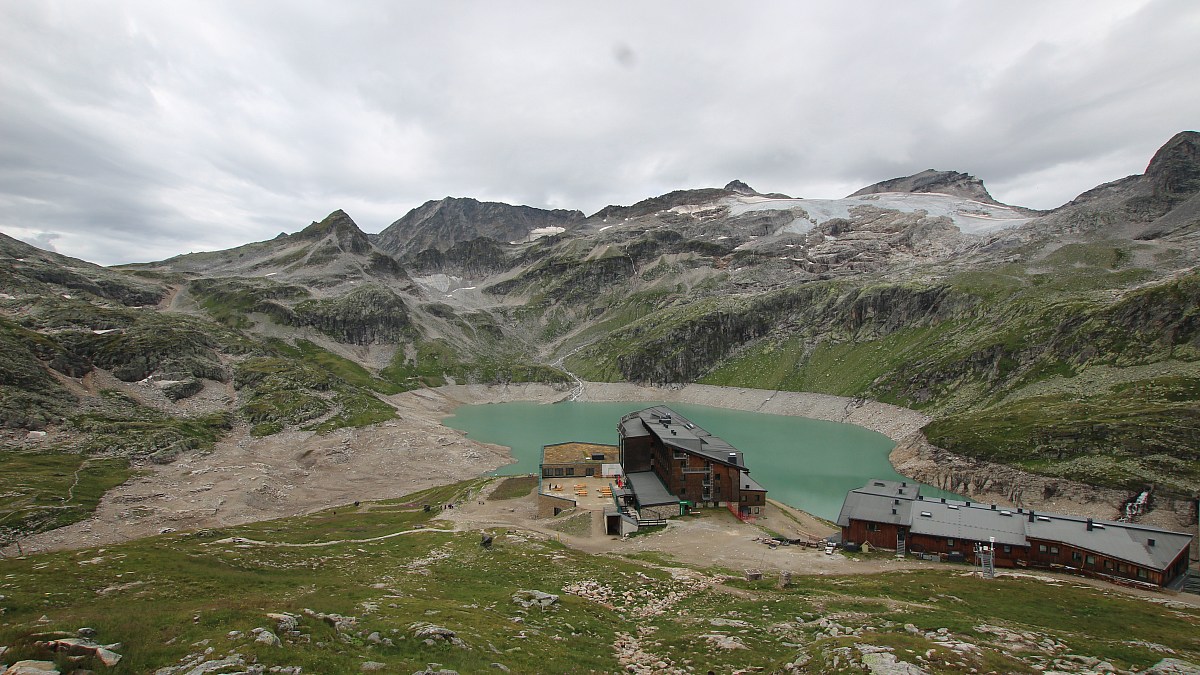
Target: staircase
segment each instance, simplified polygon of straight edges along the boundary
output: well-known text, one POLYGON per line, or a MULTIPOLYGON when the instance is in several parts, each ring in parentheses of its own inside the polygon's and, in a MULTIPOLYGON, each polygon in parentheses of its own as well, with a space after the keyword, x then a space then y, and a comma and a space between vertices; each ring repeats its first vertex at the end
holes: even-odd
POLYGON ((896 547, 896 557, 902 557, 906 556, 906 537, 898 537, 896 547))

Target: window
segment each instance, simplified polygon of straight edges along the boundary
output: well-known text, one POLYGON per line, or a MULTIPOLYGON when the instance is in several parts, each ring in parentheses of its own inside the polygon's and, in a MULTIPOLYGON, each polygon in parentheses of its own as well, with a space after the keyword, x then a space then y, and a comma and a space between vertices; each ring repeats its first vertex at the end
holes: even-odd
POLYGON ((1113 567, 1112 561, 1108 560, 1104 560, 1104 568, 1107 569, 1111 570, 1113 567))
POLYGON ((947 538, 946 541, 946 545, 951 548, 955 547, 955 539, 953 538, 947 538))
POLYGON ((565 471, 565 475, 568 476, 574 476, 574 467, 567 467, 565 471))
POLYGON ((686 460, 686 453, 679 451, 674 451, 673 458, 679 460, 686 460))
POLYGON ((542 473, 543 477, 551 477, 553 474, 552 469, 548 468, 544 468, 542 473))
POLYGON ((559 477, 563 476, 563 469, 561 468, 555 468, 554 471, 554 475, 558 477, 559 477))
POLYGON ((1059 548, 1056 546, 1051 546, 1050 549, 1050 553, 1055 555, 1059 554, 1059 548))
POLYGON ((1148 579, 1148 574, 1146 570, 1142 568, 1138 568, 1136 575, 1138 579, 1148 579))
POLYGON ((1047 546, 1044 544, 1040 544, 1038 548, 1040 553, 1046 553, 1048 550, 1047 546))
POLYGON ((1011 545, 1004 545, 1003 548, 1003 552, 1006 553, 1011 553, 1012 549, 1011 545))
POLYGON ((585 472, 586 476, 593 477, 595 474, 595 468, 593 467, 588 467, 585 472))
POLYGON ((680 495, 682 496, 686 495, 686 486, 682 486, 680 489, 680 495))
POLYGON ((1125 573, 1127 572, 1127 568, 1125 564, 1121 563, 1122 564, 1118 564, 1118 572, 1121 573, 1125 573))
POLYGON ((1071 554, 1072 561, 1077 562, 1081 560, 1082 560, 1082 555, 1080 552, 1076 551, 1071 554))
POLYGON ((1096 563, 1096 559, 1094 555, 1087 555, 1085 560, 1085 564, 1094 566, 1096 563))
POLYGON ((867 523, 866 527, 867 531, 872 532, 880 532, 880 527, 878 523, 867 523))

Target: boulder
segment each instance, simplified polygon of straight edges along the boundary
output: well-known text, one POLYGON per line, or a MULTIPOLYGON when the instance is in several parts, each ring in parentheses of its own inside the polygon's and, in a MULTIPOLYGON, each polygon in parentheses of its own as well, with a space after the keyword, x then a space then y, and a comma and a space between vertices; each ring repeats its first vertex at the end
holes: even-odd
POLYGON ((2 675, 61 675, 54 662, 33 660, 24 660, 15 663, 4 671, 2 675))
POLYGON ((255 643, 263 644, 276 647, 281 647, 282 643, 279 637, 271 631, 265 629, 258 633, 255 639, 255 643))
POLYGON ((424 641, 428 644, 436 644, 439 642, 446 642, 465 649, 466 645, 462 640, 457 637, 455 632, 447 628, 426 622, 415 622, 409 626, 409 629, 415 639, 424 641))
POLYGON ((108 645, 100 645, 85 637, 73 638, 67 637, 36 643, 41 646, 52 651, 65 653, 74 656, 94 656, 108 667, 113 667, 121 660, 122 656, 113 650, 122 646, 118 644, 108 645))
POLYGON ((518 590, 512 597, 514 602, 526 608, 537 606, 544 609, 558 603, 560 599, 558 595, 543 592, 536 590, 518 590))

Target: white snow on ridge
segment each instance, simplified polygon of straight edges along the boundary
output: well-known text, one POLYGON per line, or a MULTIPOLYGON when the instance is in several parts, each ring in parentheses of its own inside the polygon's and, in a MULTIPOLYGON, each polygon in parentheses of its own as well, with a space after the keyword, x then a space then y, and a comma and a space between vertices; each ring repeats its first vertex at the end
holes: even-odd
POLYGON ((805 233, 814 226, 835 218, 850 218, 852 207, 869 206, 908 213, 924 210, 931 217, 946 216, 965 234, 982 234, 1019 226, 1032 219, 1009 207, 999 206, 939 193, 898 193, 879 193, 844 199, 777 199, 761 197, 730 198, 726 201, 732 217, 760 210, 783 210, 802 209, 809 218, 798 217, 783 228, 784 232, 805 233))

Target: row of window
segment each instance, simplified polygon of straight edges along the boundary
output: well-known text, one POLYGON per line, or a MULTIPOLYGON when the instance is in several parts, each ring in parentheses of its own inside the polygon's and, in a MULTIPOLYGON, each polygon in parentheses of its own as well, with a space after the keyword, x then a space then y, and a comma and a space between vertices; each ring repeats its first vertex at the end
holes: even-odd
MULTIPOLYGON (((566 467, 565 469, 561 467, 555 468, 543 468, 543 477, 571 477, 575 476, 575 467, 566 467)), ((585 475, 590 477, 595 475, 595 469, 590 467, 585 470, 585 475)))

